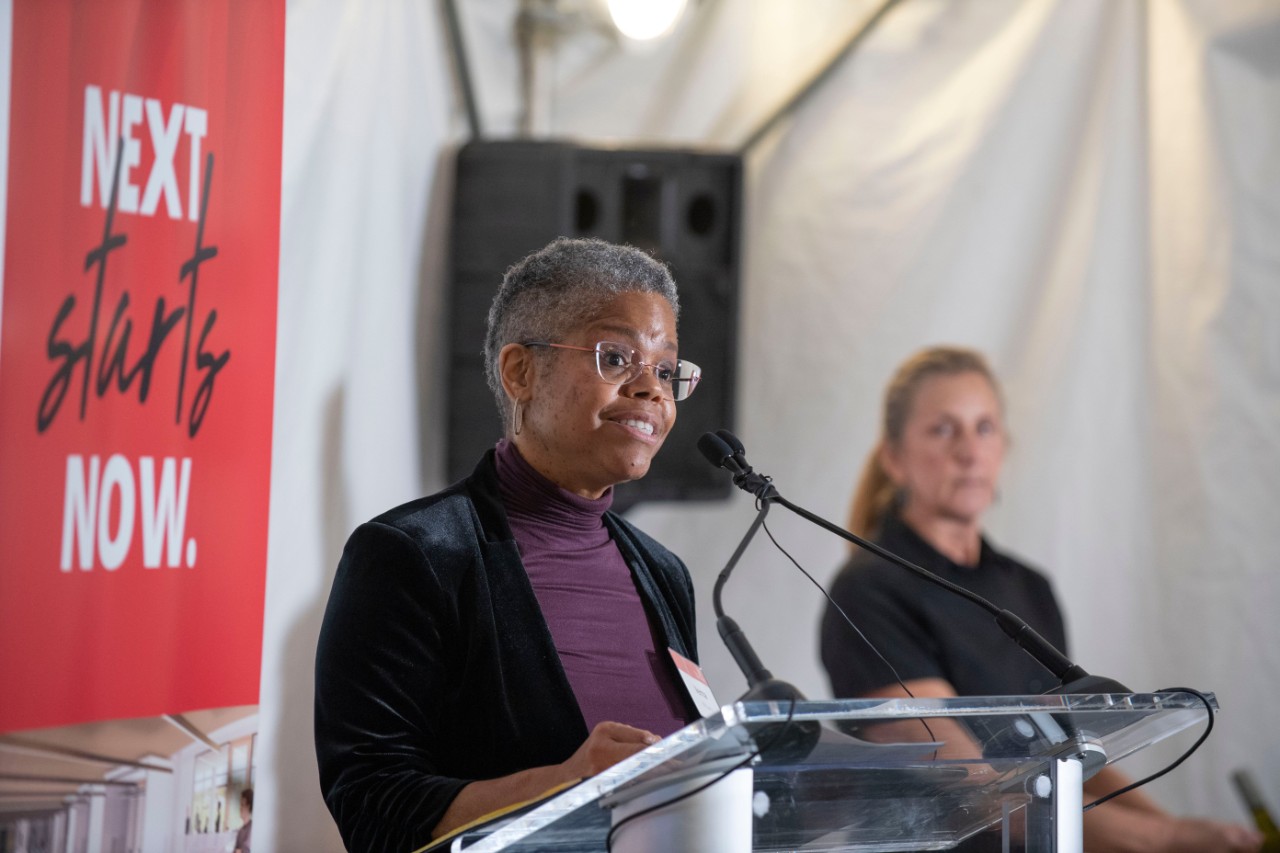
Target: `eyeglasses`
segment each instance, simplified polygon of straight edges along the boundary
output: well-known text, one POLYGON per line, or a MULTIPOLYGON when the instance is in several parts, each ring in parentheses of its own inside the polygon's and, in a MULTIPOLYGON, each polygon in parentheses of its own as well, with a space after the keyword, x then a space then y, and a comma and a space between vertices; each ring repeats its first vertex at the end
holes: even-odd
POLYGON ((521 344, 527 347, 545 347, 594 353, 597 372, 602 380, 613 385, 625 384, 637 380, 646 369, 650 370, 674 401, 683 401, 691 395, 701 379, 701 368, 689 361, 679 360, 651 364, 641 361, 639 352, 628 346, 614 342, 600 341, 593 348, 554 343, 546 341, 526 341, 521 344))

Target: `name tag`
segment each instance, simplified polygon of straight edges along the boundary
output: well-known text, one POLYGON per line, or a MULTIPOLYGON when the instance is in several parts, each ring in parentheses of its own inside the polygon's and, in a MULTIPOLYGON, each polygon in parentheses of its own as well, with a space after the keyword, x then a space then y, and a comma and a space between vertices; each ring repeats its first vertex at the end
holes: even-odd
POLYGON ((690 698, 700 715, 704 717, 711 715, 719 711, 720 707, 713 694, 705 676, 698 665, 669 647, 668 651, 675 664, 690 698))

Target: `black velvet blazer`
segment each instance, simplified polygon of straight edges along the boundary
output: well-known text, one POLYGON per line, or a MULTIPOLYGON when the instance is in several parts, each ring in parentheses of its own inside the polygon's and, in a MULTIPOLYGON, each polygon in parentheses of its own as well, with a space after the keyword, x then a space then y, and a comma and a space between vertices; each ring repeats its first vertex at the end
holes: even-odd
MULTIPOLYGON (((414 850, 428 843, 432 830, 464 784, 566 760, 589 734, 521 560, 500 500, 492 450, 469 477, 439 493, 402 505, 357 528, 343 551, 324 617, 317 650, 315 686, 315 740, 322 792, 349 851, 414 850)), ((697 660, 692 582, 682 561, 616 514, 606 513, 605 522, 632 571, 643 602, 662 630, 660 640, 691 659, 697 660)))

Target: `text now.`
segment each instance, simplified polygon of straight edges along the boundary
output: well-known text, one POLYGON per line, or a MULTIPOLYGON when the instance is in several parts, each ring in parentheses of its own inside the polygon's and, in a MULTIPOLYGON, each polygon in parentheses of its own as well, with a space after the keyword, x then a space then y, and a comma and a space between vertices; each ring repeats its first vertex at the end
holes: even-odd
MULTIPOLYGON (((191 458, 163 458, 157 479, 156 459, 145 456, 138 459, 137 477, 129 460, 119 454, 111 455, 103 466, 100 456, 67 456, 60 567, 63 572, 71 572, 74 562, 85 572, 99 566, 112 572, 121 566, 131 550, 135 529, 135 510, 141 518, 143 568, 154 569, 165 565, 174 569, 182 564, 192 464, 191 458)), ((185 541, 185 563, 188 568, 195 565, 196 541, 192 539, 185 541)))

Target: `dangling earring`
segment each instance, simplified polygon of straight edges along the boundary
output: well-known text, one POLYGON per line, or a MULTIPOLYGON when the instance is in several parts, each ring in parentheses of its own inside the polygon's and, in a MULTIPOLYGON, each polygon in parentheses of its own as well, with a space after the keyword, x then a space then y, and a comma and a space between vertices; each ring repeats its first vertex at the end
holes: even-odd
POLYGON ((518 400, 513 403, 512 428, 512 432, 513 436, 517 436, 521 433, 523 416, 522 415, 522 407, 518 400))

